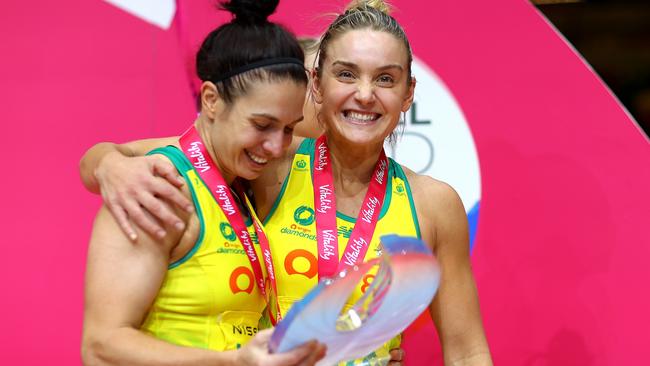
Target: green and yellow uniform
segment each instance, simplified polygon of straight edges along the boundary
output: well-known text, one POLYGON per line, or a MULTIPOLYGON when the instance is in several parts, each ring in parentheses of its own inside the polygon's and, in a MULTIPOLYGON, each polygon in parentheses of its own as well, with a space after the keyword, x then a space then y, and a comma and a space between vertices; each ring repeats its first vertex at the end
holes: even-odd
MULTIPOLYGON (((235 349, 249 341, 258 332, 258 323, 265 305, 264 299, 255 283, 249 260, 224 213, 197 172, 179 149, 170 146, 154 150, 149 154, 162 154, 171 160, 188 184, 200 223, 200 234, 194 247, 182 258, 169 266, 163 283, 141 329, 156 337, 175 344, 221 351, 235 349)), ((259 258, 261 254, 257 237, 250 218, 245 221, 259 258)))
MULTIPOLYGON (((299 147, 294 157, 289 175, 285 180, 281 191, 264 223, 265 231, 268 236, 275 265, 278 287, 278 297, 282 314, 286 313, 293 303, 301 298, 318 283, 318 255, 314 209, 314 191, 312 177, 312 165, 315 149, 315 139, 306 139, 299 147)), ((421 237, 415 209, 408 181, 400 165, 389 158, 387 191, 376 228, 364 261, 378 257, 381 252, 379 237, 388 234, 421 237)), ((337 211, 339 257, 343 254, 356 220, 337 211)), ((374 277, 372 273, 367 273, 346 305, 350 306, 362 296, 364 290, 374 277)), ((390 349, 400 345, 399 335, 369 356, 380 358, 386 357, 390 349)))

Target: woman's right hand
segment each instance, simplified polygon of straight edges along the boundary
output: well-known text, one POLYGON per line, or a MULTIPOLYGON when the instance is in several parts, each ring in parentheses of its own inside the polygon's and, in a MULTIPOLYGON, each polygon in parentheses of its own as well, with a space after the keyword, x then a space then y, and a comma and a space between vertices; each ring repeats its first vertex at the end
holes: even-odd
POLYGON ((261 365, 270 366, 313 366, 318 361, 324 357, 326 353, 326 347, 322 344, 314 340, 308 342, 288 352, 280 353, 270 354, 268 345, 273 329, 266 329, 258 332, 253 339, 239 350, 237 364, 244 366, 257 366, 261 365))
POLYGON ((135 240, 137 235, 131 224, 134 223, 152 236, 159 238, 165 237, 166 233, 159 221, 166 223, 182 230, 185 223, 176 215, 166 202, 170 202, 189 212, 193 212, 193 205, 180 189, 185 183, 184 179, 180 176, 172 163, 161 155, 127 157, 117 152, 112 152, 105 155, 100 161, 94 174, 100 188, 101 194, 105 203, 121 228, 131 240, 135 240))

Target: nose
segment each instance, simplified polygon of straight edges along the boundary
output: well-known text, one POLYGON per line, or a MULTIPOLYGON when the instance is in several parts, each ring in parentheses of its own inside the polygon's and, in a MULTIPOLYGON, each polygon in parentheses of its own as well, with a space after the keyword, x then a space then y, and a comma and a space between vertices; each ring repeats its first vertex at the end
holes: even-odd
POLYGON ((357 88, 357 92, 355 94, 355 99, 364 106, 373 102, 375 98, 374 91, 374 86, 372 82, 363 81, 358 84, 357 88))
POLYGON ((267 152, 274 158, 278 158, 282 156, 284 149, 284 143, 285 135, 283 131, 279 130, 269 134, 263 143, 263 149, 267 152))

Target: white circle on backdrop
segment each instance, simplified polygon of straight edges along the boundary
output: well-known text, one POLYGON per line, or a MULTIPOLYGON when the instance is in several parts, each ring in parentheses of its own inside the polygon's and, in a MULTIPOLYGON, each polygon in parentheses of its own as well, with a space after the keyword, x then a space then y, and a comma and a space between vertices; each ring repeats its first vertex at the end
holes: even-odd
POLYGON ((419 174, 427 175, 450 184, 458 193, 468 214, 477 210, 481 195, 480 167, 477 152, 471 132, 463 113, 454 97, 438 76, 421 61, 414 57, 412 72, 417 81, 413 106, 406 114, 406 122, 403 135, 399 137, 394 148, 386 143, 386 151, 394 160, 419 174))

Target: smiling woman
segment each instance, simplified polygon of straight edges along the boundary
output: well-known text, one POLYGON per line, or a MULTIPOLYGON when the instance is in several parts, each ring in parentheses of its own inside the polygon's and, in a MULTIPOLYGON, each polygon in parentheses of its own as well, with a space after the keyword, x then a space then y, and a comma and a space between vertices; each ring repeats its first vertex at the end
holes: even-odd
MULTIPOLYGON (((207 119, 202 125, 206 126, 205 134, 209 137, 205 140, 206 148, 214 153, 214 159, 227 182, 231 183, 236 176, 248 179, 255 179, 270 160, 281 157, 290 143, 295 125, 303 119, 301 101, 304 100, 305 85, 296 83, 292 79, 257 83, 244 96, 240 97, 230 106, 218 97, 218 93, 211 94, 214 99, 213 105, 207 107, 203 114, 207 119)), ((201 123, 203 116, 197 122, 201 123)))
POLYGON ((315 100, 322 105, 320 119, 325 122, 329 140, 354 141, 358 144, 368 143, 375 145, 379 142, 383 144, 384 139, 396 128, 401 113, 407 111, 411 105, 415 83, 411 78, 409 57, 406 49, 391 34, 370 29, 358 29, 341 34, 335 42, 322 43, 328 47, 325 53, 321 51, 314 89, 315 100), (375 44, 386 45, 396 44, 396 47, 376 47, 375 44))
MULTIPOLYGON (((401 114, 411 108, 416 80, 411 75, 412 55, 410 45, 400 25, 388 13, 387 5, 381 0, 354 1, 337 17, 322 36, 318 54, 318 68, 312 72, 312 95, 319 107, 318 118, 325 131, 323 136, 296 142, 289 150, 295 152, 273 164, 277 167, 264 173, 252 183, 253 191, 264 200, 257 200, 257 213, 266 218, 264 223, 269 238, 274 244, 271 249, 274 258, 285 258, 285 267, 278 271, 280 309, 285 313, 293 302, 299 299, 321 279, 332 275, 347 261, 347 265, 368 261, 381 255, 380 236, 388 234, 420 237, 436 255, 442 271, 439 291, 429 309, 438 331, 446 364, 491 365, 492 361, 483 329, 475 286, 470 266, 467 221, 463 207, 457 194, 449 185, 426 176, 420 175, 386 157, 383 149, 384 143, 394 132, 401 114), (314 222, 302 223, 295 220, 295 210, 303 207, 314 211, 314 222), (309 260, 309 270, 298 272, 292 269, 293 259, 299 255, 309 260), (312 234, 315 238, 291 236, 287 228, 295 226, 312 234), (313 169, 304 169, 305 162, 313 169), (291 245, 281 245, 290 239, 291 245)), ((399 336, 357 362, 387 357, 388 351, 401 343, 399 336)), ((347 306, 362 297, 374 274, 367 273, 357 287, 347 306)))

